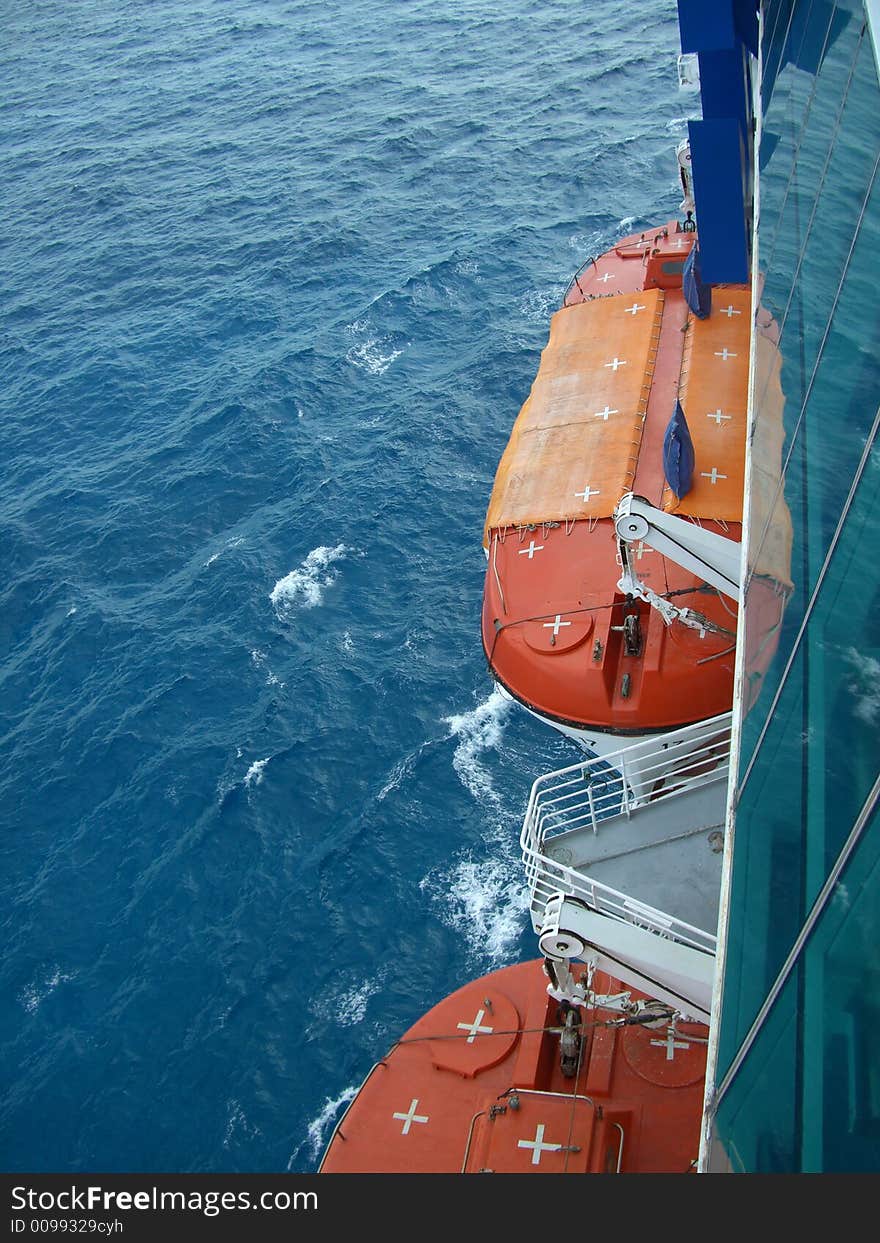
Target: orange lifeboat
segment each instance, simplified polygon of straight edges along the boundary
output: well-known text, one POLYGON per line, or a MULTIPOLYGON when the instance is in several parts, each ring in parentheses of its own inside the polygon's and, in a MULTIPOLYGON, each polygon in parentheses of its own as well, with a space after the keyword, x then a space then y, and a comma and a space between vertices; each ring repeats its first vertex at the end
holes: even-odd
POLYGON ((320 1167, 320 1173, 555 1173, 690 1172, 698 1156, 708 1029, 645 1004, 643 997, 599 971, 590 979, 590 1004, 583 1007, 560 1006, 549 994, 540 960, 502 969, 466 985, 425 1014, 373 1069, 334 1132, 320 1167))
POLYGON ((732 703, 737 605, 696 575, 642 542, 629 552, 635 573, 651 594, 691 617, 687 625, 621 588, 621 555, 614 522, 615 508, 627 492, 737 544, 741 537, 750 344, 751 287, 714 286, 712 314, 702 320, 690 312, 682 288, 682 269, 697 236, 672 222, 648 235, 630 236, 579 272, 555 316, 537 376, 499 465, 483 532, 487 562, 481 635, 491 673, 506 691, 539 716, 593 748, 609 736, 639 736, 673 729, 726 712, 732 703), (663 440, 677 401, 686 417, 695 457, 692 487, 682 499, 674 495, 664 475, 663 440))

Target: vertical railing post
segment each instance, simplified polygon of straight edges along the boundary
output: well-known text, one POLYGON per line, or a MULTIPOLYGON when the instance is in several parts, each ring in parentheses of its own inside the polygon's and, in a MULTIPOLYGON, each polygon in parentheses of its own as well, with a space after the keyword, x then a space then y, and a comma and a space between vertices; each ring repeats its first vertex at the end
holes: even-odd
POLYGON ((592 782, 587 783, 587 795, 591 820, 593 834, 597 834, 597 823, 592 786, 592 782))

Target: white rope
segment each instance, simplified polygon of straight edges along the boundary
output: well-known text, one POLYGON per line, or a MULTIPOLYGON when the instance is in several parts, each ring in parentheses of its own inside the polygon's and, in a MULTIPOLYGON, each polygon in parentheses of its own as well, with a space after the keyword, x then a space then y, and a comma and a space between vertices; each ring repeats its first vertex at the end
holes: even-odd
POLYGON ((493 558, 492 562, 494 575, 496 580, 503 611, 506 616, 507 610, 499 574, 497 568, 496 555, 498 539, 497 534, 493 540, 493 558))

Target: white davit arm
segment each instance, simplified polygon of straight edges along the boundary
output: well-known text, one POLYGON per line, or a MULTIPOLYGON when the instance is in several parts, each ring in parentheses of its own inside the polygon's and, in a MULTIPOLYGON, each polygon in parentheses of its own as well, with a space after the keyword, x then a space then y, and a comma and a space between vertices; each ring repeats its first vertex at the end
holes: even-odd
POLYGON ((741 543, 709 531, 687 520, 667 513, 657 508, 641 497, 628 493, 619 502, 614 513, 615 530, 622 545, 642 541, 739 603, 741 594, 741 543))
MULTIPOLYGON (((547 959, 563 964, 579 959, 659 1001, 671 1006, 687 1017, 703 1023, 709 1023, 715 968, 715 953, 662 936, 647 928, 590 910, 583 902, 560 892, 547 901, 545 919, 539 935, 539 947, 547 959)), ((579 1001, 575 990, 569 1000, 579 1001)))

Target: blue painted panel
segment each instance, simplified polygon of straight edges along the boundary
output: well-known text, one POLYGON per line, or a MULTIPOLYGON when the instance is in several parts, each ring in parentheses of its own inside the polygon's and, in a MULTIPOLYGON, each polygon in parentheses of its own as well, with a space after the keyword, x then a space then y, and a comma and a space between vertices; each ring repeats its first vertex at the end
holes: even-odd
POLYGON ((678 0, 679 23, 682 52, 687 53, 733 47, 736 38, 733 8, 733 0, 719 0, 718 4, 703 0, 678 0))
POLYGON ((703 278, 708 283, 745 283, 749 277, 750 228, 747 217, 747 197, 746 150, 742 128, 735 119, 715 118, 689 122, 693 179, 703 278))
POLYGON ((682 287, 685 299, 691 312, 701 319, 707 318, 711 312, 711 287, 703 280, 699 249, 699 244, 695 242, 684 264, 682 278, 682 287))
POLYGON ((745 51, 739 43, 735 49, 701 52, 699 58, 703 118, 722 117, 737 117, 744 126, 748 124, 750 109, 747 88, 745 51))
POLYGON ((757 58, 758 52, 758 9, 756 0, 734 0, 734 17, 737 34, 748 50, 757 58))

